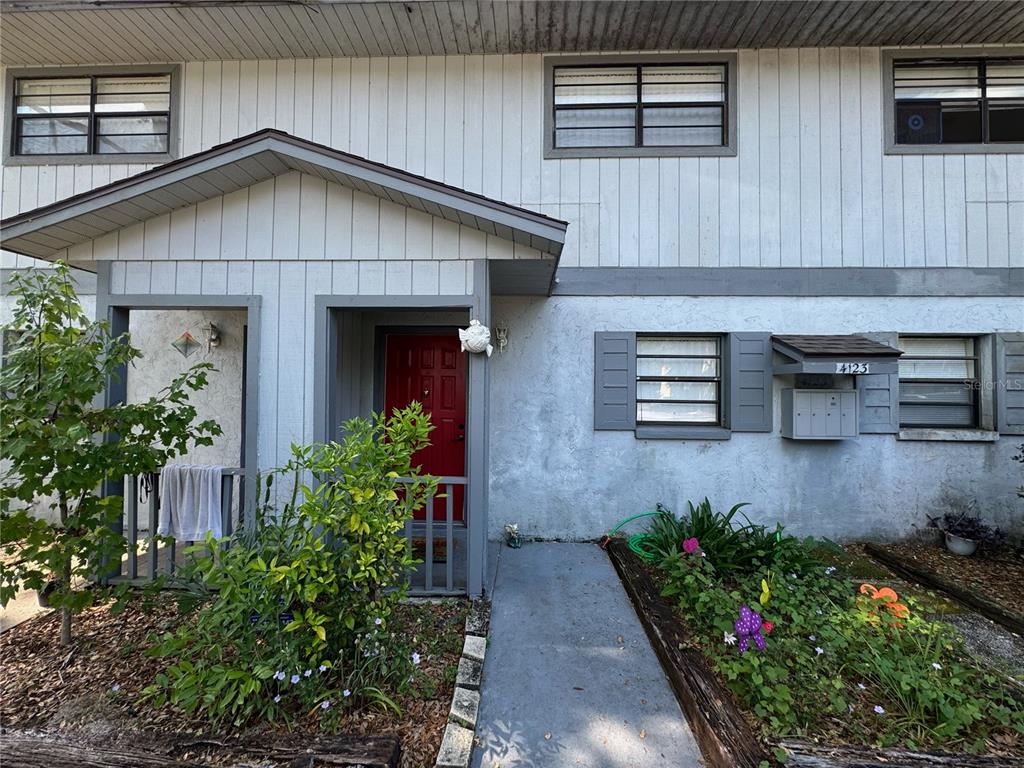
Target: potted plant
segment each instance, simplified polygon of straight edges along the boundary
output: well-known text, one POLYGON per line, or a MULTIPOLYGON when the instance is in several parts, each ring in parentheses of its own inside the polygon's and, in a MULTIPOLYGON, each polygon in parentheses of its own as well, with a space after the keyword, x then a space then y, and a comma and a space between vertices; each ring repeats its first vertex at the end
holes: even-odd
POLYGON ((954 513, 946 513, 943 518, 942 528, 945 533, 946 545, 950 551, 960 555, 969 556, 975 553, 981 543, 996 545, 1005 540, 1005 533, 998 528, 989 525, 978 516, 964 511, 954 513))

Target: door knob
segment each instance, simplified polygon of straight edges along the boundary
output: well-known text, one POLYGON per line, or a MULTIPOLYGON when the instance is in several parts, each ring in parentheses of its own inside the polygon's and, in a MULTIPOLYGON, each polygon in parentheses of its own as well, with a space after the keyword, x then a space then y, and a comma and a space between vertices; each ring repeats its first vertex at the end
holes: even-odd
POLYGON ((459 436, 458 434, 455 438, 456 441, 463 441, 465 440, 465 436, 461 434, 459 436))
POLYGON ((429 397, 430 393, 430 389, 424 389, 422 393, 423 398, 429 397))

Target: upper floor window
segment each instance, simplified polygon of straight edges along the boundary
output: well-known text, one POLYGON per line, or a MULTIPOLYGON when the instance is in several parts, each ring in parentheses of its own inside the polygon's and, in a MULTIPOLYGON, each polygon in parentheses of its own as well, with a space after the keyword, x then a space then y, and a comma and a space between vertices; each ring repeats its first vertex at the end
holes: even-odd
POLYGON ((716 58, 681 62, 665 56, 628 61, 616 57, 552 60, 549 65, 546 153, 548 157, 591 157, 734 154, 733 106, 732 62, 716 58))
POLYGON ((152 156, 156 159, 169 154, 171 146, 172 73, 155 73, 54 76, 50 77, 15 77, 13 81, 13 122, 11 156, 58 158, 66 156, 152 156))
POLYGON ((895 59, 892 64, 893 134, 891 146, 895 148, 912 148, 941 147, 947 152, 966 151, 1005 151, 1008 144, 1024 143, 1024 58, 972 58, 928 59, 895 59))
POLYGON ((976 428, 979 422, 978 393, 979 389, 978 358, 975 339, 971 337, 900 337, 899 344, 904 353, 899 360, 899 405, 901 427, 961 428, 976 428))
POLYGON ((722 424, 721 398, 721 339, 716 336, 686 336, 638 335, 636 341, 636 381, 637 425, 690 425, 713 426, 722 424))

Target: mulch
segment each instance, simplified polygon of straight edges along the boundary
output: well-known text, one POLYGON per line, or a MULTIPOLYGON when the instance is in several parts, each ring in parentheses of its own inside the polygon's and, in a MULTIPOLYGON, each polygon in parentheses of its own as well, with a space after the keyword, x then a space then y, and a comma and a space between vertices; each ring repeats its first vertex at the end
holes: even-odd
MULTIPOLYGON (((211 726, 201 718, 186 716, 169 705, 158 708, 139 700, 141 692, 165 666, 165 660, 146 654, 149 635, 172 630, 181 620, 174 601, 165 596, 150 602, 134 601, 117 616, 106 606, 88 609, 75 618, 73 647, 59 646, 60 619, 57 612, 40 615, 0 635, 0 722, 5 728, 30 729, 76 734, 88 740, 122 737, 125 732, 211 734, 211 726)), ((431 643, 434 652, 424 656, 420 670, 438 682, 430 698, 401 697, 402 717, 376 709, 348 710, 341 720, 339 733, 366 735, 398 735, 402 745, 402 768, 417 768, 434 764, 448 715, 461 646, 466 605, 464 601, 399 606, 396 627, 403 624, 405 631, 427 637, 450 632, 450 641, 431 643)), ((218 727, 216 735, 256 736, 288 733, 283 726, 267 726, 257 729, 235 730, 218 727)), ((297 722, 290 733, 318 733, 316 722, 297 722)))
POLYGON ((886 549, 912 564, 932 572, 968 591, 975 591, 980 596, 998 604, 1013 613, 1021 613, 1024 608, 1024 554, 1019 550, 1004 548, 997 552, 987 552, 983 550, 970 557, 956 555, 939 546, 916 543, 896 543, 886 545, 886 549))

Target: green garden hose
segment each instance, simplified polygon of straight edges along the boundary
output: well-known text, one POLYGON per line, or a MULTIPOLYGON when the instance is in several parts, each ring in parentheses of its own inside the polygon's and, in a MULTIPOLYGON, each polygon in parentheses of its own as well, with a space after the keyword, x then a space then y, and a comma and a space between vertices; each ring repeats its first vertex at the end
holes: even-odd
MULTIPOLYGON (((654 560, 655 554, 644 548, 646 543, 653 538, 651 534, 644 532, 631 535, 627 539, 627 545, 635 554, 643 560, 649 562, 654 560)), ((631 522, 642 518, 660 515, 660 511, 647 511, 627 518, 618 523, 608 534, 609 538, 615 536, 618 531, 623 527, 631 522)))

